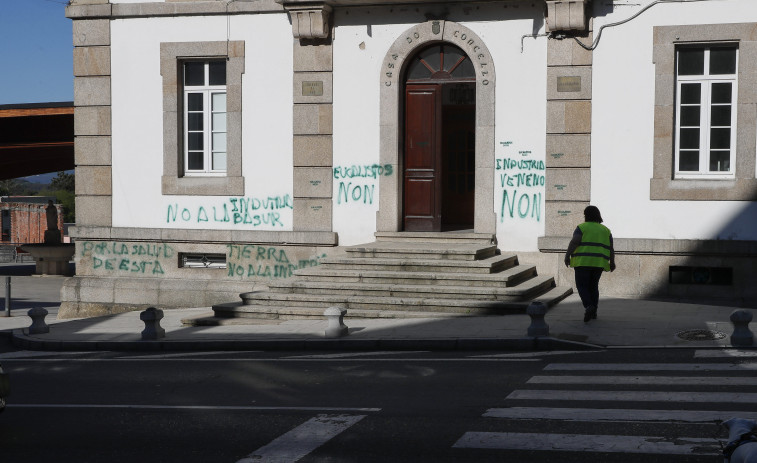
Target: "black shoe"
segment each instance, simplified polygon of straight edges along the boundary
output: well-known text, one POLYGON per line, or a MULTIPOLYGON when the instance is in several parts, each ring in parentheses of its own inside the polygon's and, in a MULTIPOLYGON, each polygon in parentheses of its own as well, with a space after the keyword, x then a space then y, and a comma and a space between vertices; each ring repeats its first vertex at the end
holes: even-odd
POLYGON ((592 318, 592 312, 591 312, 587 309, 585 312, 584 317, 583 319, 584 323, 588 323, 592 318))
POLYGON ((591 314, 591 319, 597 319, 597 310, 594 310, 591 314))

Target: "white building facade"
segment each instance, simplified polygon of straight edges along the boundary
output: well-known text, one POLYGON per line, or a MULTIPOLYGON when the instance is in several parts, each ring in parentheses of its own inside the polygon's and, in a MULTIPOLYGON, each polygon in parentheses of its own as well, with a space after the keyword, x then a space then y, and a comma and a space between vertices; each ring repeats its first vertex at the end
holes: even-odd
POLYGON ((597 205, 614 235, 618 269, 601 280, 603 297, 682 298, 745 304, 757 300, 757 291, 750 282, 757 250, 757 7, 752 0, 686 1, 440 1, 190 1, 73 0, 66 13, 73 21, 76 122, 77 227, 70 232, 76 243, 77 276, 67 280, 62 293, 61 317, 89 316, 148 307, 198 307, 233 301, 242 293, 287 278, 348 246, 373 241, 376 233, 471 233, 485 237, 569 287, 573 274, 562 265, 563 253, 586 205, 597 205))

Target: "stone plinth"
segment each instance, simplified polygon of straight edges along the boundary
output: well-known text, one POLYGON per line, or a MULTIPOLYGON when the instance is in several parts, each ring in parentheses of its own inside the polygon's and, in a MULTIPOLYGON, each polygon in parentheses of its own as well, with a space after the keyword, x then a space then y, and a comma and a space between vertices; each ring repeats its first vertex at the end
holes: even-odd
POLYGON ((20 247, 22 250, 31 254, 35 261, 36 265, 35 275, 70 275, 69 268, 69 263, 73 256, 75 251, 75 245, 71 243, 69 244, 59 244, 55 245, 43 244, 28 244, 20 247))
POLYGON ((44 243, 48 245, 61 245, 61 234, 59 230, 51 230, 47 229, 44 234, 44 243))

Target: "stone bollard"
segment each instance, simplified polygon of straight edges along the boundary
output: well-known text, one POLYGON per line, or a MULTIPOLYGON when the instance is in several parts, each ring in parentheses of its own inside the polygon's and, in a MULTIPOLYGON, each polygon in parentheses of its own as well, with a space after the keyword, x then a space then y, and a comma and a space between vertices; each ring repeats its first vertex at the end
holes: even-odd
POLYGON ((531 318, 531 324, 528 328, 527 335, 532 337, 545 336, 549 336, 549 328, 547 324, 544 320, 547 310, 547 306, 541 302, 535 301, 530 303, 527 309, 527 313, 531 318))
POLYGON ((343 318, 348 311, 345 309, 334 307, 329 307, 324 311, 324 315, 329 323, 325 332, 325 336, 329 338, 333 338, 345 336, 348 334, 348 327, 343 322, 343 318))
POLYGON ((164 315, 162 310, 150 307, 141 313, 140 314, 140 319, 145 323, 145 329, 141 332, 142 340, 154 340, 165 337, 165 330, 160 325, 160 321, 164 315))
POLYGON ((752 313, 746 310, 735 310, 730 314, 730 319, 734 326, 734 330, 731 336, 731 344, 734 346, 752 346, 754 341, 754 335, 749 329, 748 325, 752 320, 753 316, 752 313))
POLYGON ((4 316, 9 317, 11 316, 11 277, 6 275, 5 280, 5 312, 4 316))
POLYGON ((28 329, 28 334, 42 334, 49 333, 49 326, 45 322, 44 318, 48 315, 48 311, 45 309, 40 307, 36 307, 29 310, 27 315, 32 318, 32 323, 28 329))

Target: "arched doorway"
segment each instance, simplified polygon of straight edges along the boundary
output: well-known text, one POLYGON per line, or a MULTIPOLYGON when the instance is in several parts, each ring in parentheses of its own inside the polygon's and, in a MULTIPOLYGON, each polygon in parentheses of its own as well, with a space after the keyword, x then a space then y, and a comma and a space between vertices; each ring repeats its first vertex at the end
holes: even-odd
MULTIPOLYGON (((473 230, 476 234, 491 235, 497 232, 493 190, 494 186, 495 92, 496 75, 491 55, 482 39, 473 31, 458 23, 440 20, 430 20, 412 27, 401 34, 387 52, 385 56, 380 77, 380 160, 382 165, 390 165, 397 174, 381 176, 379 183, 379 209, 376 216, 377 232, 392 232, 408 230, 405 226, 405 198, 412 197, 405 194, 406 142, 407 97, 408 83, 420 86, 421 82, 406 81, 413 75, 409 70, 415 58, 434 46, 451 45, 459 48, 467 59, 471 60, 475 78, 470 81, 457 82, 453 80, 427 83, 436 88, 441 87, 443 98, 446 84, 464 84, 463 89, 467 85, 467 94, 475 96, 474 111, 474 135, 470 141, 475 144, 473 167, 475 187, 473 204, 468 207, 451 207, 455 210, 466 209, 473 214, 473 230)), ((445 215, 442 208, 455 202, 442 200, 438 209, 442 211, 442 219, 445 215)), ((470 119, 470 112, 464 113, 459 119, 470 119)), ((433 75, 440 67, 428 72, 433 75)), ((436 137, 440 148, 443 143, 436 137)), ((428 180, 427 191, 432 189, 428 180)), ((430 115, 437 117, 435 109, 430 115)), ((446 132, 443 127, 438 136, 446 132)), ((443 117, 439 113, 437 121, 443 117)))
POLYGON ((473 229, 475 182, 475 71, 470 59, 459 47, 446 43, 438 43, 421 50, 410 60, 407 67, 405 81, 404 182, 403 223, 405 231, 436 231, 473 229))

